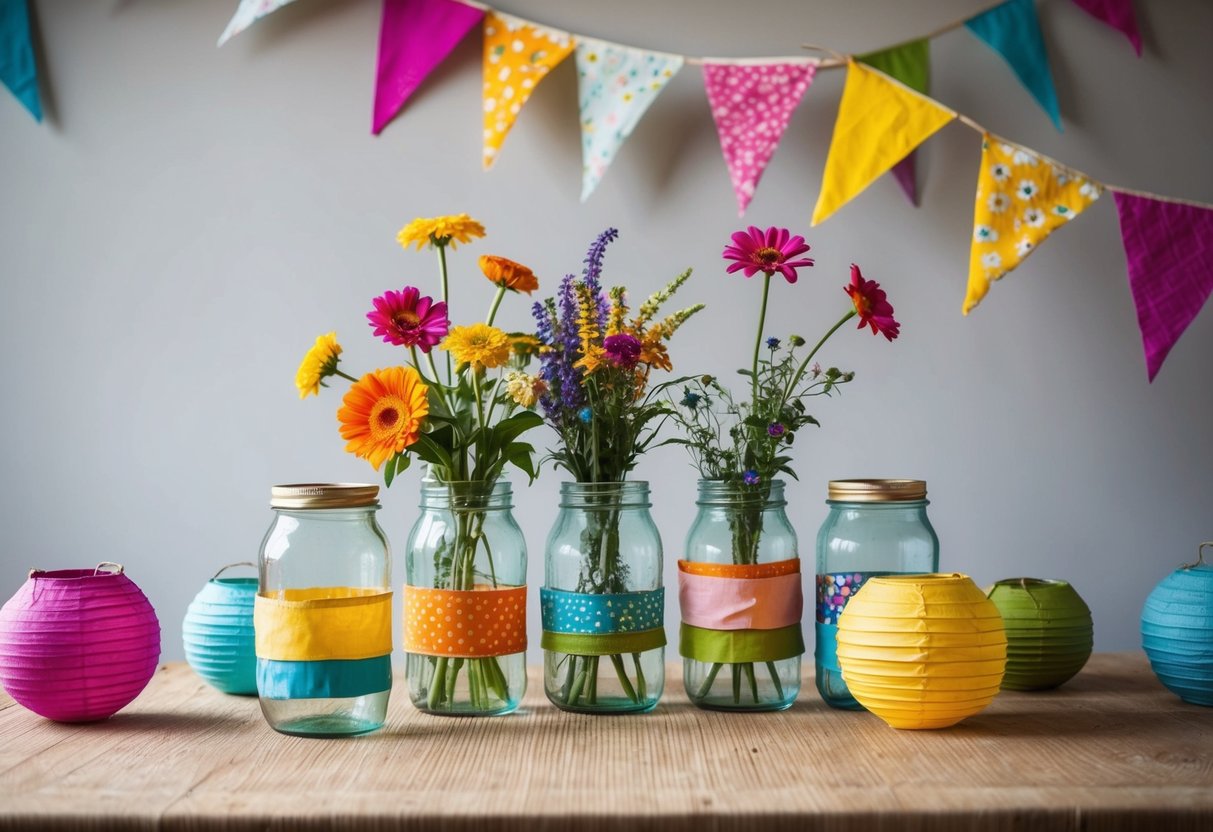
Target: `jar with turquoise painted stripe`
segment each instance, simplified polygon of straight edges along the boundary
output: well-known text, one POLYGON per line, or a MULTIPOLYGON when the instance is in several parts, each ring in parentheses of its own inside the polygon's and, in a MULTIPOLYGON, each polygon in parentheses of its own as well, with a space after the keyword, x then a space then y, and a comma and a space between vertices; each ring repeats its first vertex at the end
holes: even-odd
POLYGON ((706 709, 756 711, 785 709, 795 701, 800 690, 801 676, 803 591, 797 536, 785 512, 784 482, 777 480, 750 486, 739 483, 700 480, 697 504, 699 512, 687 536, 684 557, 679 563, 680 637, 685 691, 693 703, 706 709))
POLYGON ((546 543, 545 584, 541 591, 546 695, 560 709, 588 713, 647 712, 656 706, 664 688, 664 590, 662 584, 662 542, 650 513, 648 482, 634 481, 606 483, 562 483, 559 515, 546 543))
POLYGON ((297 736, 332 737, 365 734, 383 726, 391 687, 392 601, 389 544, 376 519, 378 486, 354 484, 298 484, 273 487, 271 505, 276 515, 263 541, 259 561, 259 584, 254 610, 258 694, 264 716, 276 731, 297 736))
POLYGON ((845 606, 869 578, 887 575, 937 573, 939 568, 939 541, 927 516, 926 482, 920 480, 900 479, 861 479, 829 482, 828 493, 829 514, 820 529, 817 540, 816 646, 815 663, 817 689, 827 704, 838 709, 862 710, 862 706, 852 697, 843 678, 837 655, 837 621, 845 606))

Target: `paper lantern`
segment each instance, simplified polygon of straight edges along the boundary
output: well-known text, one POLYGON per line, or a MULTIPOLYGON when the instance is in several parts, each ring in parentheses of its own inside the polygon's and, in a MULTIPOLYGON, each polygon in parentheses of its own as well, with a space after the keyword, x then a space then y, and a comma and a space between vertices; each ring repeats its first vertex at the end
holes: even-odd
POLYGON ((255 643, 253 620, 254 602, 258 588, 258 578, 220 578, 224 572, 236 566, 256 567, 254 563, 245 562, 224 566, 202 589, 188 607, 182 627, 186 661, 201 678, 225 694, 257 695, 255 643))
POLYGON ((1026 691, 1055 688, 1066 682, 1081 670, 1090 656, 1093 645, 1093 622, 1088 606, 1070 584, 1064 581, 1029 578, 1000 580, 987 590, 987 595, 1002 615, 1007 637, 1007 668, 1002 684, 1002 689, 1026 691))
POLYGON ((998 693, 1006 665, 1007 640, 999 610, 966 575, 954 574, 896 575, 869 578, 844 608, 837 626, 838 655, 842 676, 856 701, 893 727, 901 729, 931 729, 948 727, 983 710, 998 693))
POLYGON ((0 610, 0 682, 13 700, 44 717, 62 722, 84 722, 105 719, 120 710, 140 693, 156 671, 160 652, 159 622, 149 601, 117 564, 102 564, 95 569, 32 571, 28 580, 0 610))
POLYGON ((1142 641, 1153 670, 1162 684, 1186 702, 1213 707, 1213 565, 1203 561, 1203 553, 1213 542, 1205 542, 1200 545, 1197 562, 1180 567, 1162 580, 1147 597, 1141 619, 1142 641))

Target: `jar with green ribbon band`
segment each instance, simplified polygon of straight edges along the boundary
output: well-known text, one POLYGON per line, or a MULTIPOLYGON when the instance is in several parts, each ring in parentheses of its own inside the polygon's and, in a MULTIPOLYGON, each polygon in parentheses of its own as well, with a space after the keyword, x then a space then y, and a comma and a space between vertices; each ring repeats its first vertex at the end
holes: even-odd
POLYGON ((546 693, 550 701, 565 710, 590 713, 646 712, 656 706, 664 687, 664 590, 662 586, 662 542, 650 514, 648 483, 640 482, 562 483, 560 512, 547 541, 545 563, 546 580, 541 592, 546 693))
POLYGON ((378 486, 353 484, 302 484, 273 487, 271 504, 276 515, 262 543, 259 562, 259 584, 254 606, 257 689, 263 714, 274 730, 300 736, 335 737, 367 733, 383 726, 391 688, 392 598, 388 541, 376 521, 378 486))
POLYGON ((726 710, 779 710, 791 706, 799 693, 804 642, 801 626, 803 595, 796 534, 787 517, 783 482, 778 480, 754 486, 701 479, 696 500, 699 511, 686 539, 685 560, 679 561, 680 651, 683 656, 684 685, 691 701, 702 708, 726 710))

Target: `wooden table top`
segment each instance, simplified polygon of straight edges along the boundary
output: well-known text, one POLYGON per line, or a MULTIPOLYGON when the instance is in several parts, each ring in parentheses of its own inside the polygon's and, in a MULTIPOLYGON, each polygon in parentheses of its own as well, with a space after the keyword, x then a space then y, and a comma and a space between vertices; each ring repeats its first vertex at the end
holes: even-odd
POLYGON ((535 667, 523 710, 508 717, 480 719, 425 716, 414 710, 398 677, 384 730, 355 739, 317 740, 279 736, 264 722, 255 698, 226 696, 208 687, 183 664, 167 664, 135 703, 108 721, 84 726, 47 722, 0 695, 0 828, 77 829, 345 829, 684 830, 884 829, 1213 830, 1213 709, 1185 704, 1158 685, 1141 653, 1096 654, 1081 674, 1057 692, 1001 694, 987 711, 945 731, 896 732, 870 714, 832 711, 819 700, 810 677, 794 707, 776 714, 720 714, 694 709, 682 692, 680 669, 671 665, 666 697, 653 713, 641 716, 595 717, 567 714, 547 705, 535 667))

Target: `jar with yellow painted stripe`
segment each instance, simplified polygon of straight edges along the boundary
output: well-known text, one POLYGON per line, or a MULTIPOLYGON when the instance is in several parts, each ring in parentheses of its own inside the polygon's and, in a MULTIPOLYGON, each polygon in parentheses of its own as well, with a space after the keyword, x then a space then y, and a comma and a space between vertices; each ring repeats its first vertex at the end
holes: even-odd
POLYGON ((406 675, 411 701, 421 711, 440 715, 487 716, 509 713, 517 708, 526 690, 526 585, 527 551, 524 537, 512 514, 512 485, 506 481, 440 482, 429 477, 422 482, 420 512, 407 544, 404 596, 406 675))
POLYGON ((298 736, 333 737, 365 734, 383 726, 391 687, 392 605, 389 544, 376 519, 378 486, 355 484, 297 484, 272 487, 271 505, 276 515, 263 541, 259 561, 259 588, 254 607, 258 694, 264 716, 275 731, 298 736))

